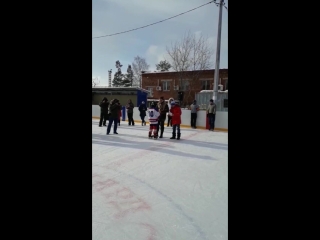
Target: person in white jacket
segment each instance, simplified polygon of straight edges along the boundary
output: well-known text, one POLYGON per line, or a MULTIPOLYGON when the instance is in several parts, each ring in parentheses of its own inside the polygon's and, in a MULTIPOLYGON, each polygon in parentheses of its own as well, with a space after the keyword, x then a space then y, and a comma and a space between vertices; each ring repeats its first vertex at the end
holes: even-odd
POLYGON ((169 123, 172 128, 172 116, 171 116, 168 114, 170 112, 171 106, 171 102, 176 100, 172 99, 174 98, 169 98, 168 101, 169 112, 167 113, 168 118, 167 127, 169 127, 169 123))
POLYGON ((149 130, 149 138, 151 138, 158 139, 158 130, 157 132, 158 125, 158 121, 160 114, 155 108, 155 105, 152 101, 151 106, 147 111, 147 115, 149 120, 150 125, 149 130))

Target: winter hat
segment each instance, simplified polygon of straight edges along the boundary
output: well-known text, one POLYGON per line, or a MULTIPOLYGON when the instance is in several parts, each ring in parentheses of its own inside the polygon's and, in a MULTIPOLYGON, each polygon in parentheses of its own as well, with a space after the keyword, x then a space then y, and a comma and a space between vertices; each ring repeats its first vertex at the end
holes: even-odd
POLYGON ((213 99, 210 99, 210 102, 213 102, 213 99))
POLYGON ((172 100, 171 105, 175 105, 175 101, 173 101, 172 100))

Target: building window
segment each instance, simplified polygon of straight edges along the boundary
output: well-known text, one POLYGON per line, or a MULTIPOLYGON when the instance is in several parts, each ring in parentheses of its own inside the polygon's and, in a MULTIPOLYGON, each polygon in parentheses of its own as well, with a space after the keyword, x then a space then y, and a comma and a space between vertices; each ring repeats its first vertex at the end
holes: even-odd
POLYGON ((163 81, 162 84, 163 91, 170 91, 170 85, 171 81, 163 81))
POLYGON ((184 79, 184 80, 181 81, 182 87, 181 85, 181 90, 184 91, 190 90, 190 85, 189 80, 184 79))
POLYGON ((204 90, 211 90, 210 85, 211 81, 209 80, 201 80, 201 89, 204 90))
POLYGON ((147 87, 147 90, 150 91, 150 95, 149 93, 147 97, 153 97, 153 87, 147 87))

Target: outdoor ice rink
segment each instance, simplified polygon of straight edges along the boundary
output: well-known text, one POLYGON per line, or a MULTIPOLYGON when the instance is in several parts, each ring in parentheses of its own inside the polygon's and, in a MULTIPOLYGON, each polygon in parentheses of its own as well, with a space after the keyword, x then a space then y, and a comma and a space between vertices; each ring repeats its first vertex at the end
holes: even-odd
POLYGON ((94 240, 196 240, 205 239, 209 240, 222 239, 228 239, 228 132, 212 132, 207 130, 197 129, 181 128, 181 140, 169 139, 172 135, 172 127, 165 127, 164 138, 156 140, 147 138, 149 126, 141 126, 140 122, 133 126, 128 126, 127 122, 122 121, 121 126, 117 128, 118 135, 114 135, 112 127, 110 135, 106 135, 106 127, 98 127, 98 120, 92 119, 92 203, 92 219, 93 229, 92 236, 94 240))

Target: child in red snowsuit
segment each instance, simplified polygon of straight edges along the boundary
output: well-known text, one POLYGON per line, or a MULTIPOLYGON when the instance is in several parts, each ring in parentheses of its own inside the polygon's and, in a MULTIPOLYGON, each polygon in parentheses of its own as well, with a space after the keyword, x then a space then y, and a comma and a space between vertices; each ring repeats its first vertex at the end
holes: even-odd
POLYGON ((172 117, 171 121, 172 123, 173 128, 172 137, 169 139, 175 139, 179 140, 181 135, 180 128, 181 120, 181 116, 182 112, 180 106, 174 101, 172 101, 171 104, 170 114, 172 117), (177 131, 177 139, 176 136, 176 129, 177 131))

